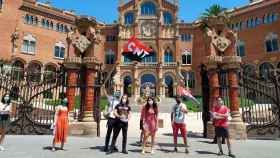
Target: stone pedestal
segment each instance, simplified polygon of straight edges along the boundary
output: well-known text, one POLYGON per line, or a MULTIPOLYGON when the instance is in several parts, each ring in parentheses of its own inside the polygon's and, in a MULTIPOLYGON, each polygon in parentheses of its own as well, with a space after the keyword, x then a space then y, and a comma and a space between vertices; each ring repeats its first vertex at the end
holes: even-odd
POLYGON ((207 124, 207 138, 212 139, 215 137, 215 128, 212 121, 209 121, 207 124))
POLYGON ((69 125, 69 135, 76 136, 97 136, 97 123, 95 122, 71 122, 69 125))

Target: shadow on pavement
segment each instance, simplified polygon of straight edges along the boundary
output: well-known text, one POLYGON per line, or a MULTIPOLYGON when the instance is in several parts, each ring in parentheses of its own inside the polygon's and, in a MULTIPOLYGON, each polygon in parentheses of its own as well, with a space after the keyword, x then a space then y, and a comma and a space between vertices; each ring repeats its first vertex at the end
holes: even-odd
MULTIPOLYGON (((192 138, 203 138, 203 135, 200 133, 195 133, 191 131, 189 131, 187 135, 187 137, 192 138)), ((168 136, 173 137, 173 133, 163 133, 164 136, 168 136)), ((178 135, 178 137, 183 137, 180 135, 178 135)))
MULTIPOLYGON (((47 146, 42 148, 44 149, 42 150, 48 150, 52 151, 52 146, 47 146)), ((58 147, 55 147, 56 152, 58 150, 68 151, 66 149, 62 149, 58 147)))
POLYGON ((216 155, 218 154, 213 152, 207 151, 203 151, 201 150, 197 151, 199 150, 195 151, 199 154, 206 155, 216 155))
POLYGON ((174 153, 174 150, 170 149, 164 149, 160 148, 162 149, 156 149, 159 151, 166 153, 174 153))
POLYGON ((142 150, 140 149, 132 149, 127 151, 130 151, 128 152, 137 153, 141 153, 142 150))
MULTIPOLYGON (((172 143, 159 143, 157 144, 161 147, 174 147, 174 144, 172 143)), ((185 147, 185 145, 183 144, 178 144, 177 147, 185 147)))
POLYGON ((92 147, 80 148, 81 149, 87 149, 94 150, 98 150, 102 152, 103 152, 104 148, 104 146, 94 146, 96 147, 92 147))

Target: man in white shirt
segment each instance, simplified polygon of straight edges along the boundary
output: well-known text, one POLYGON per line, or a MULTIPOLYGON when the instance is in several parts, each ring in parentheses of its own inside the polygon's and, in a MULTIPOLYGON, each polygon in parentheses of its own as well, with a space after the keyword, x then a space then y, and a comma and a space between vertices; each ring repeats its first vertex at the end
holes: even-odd
MULTIPOLYGON (((108 101, 109 101, 109 105, 106 116, 108 120, 107 123, 107 131, 105 140, 105 144, 104 151, 107 152, 108 150, 111 134, 116 123, 116 119, 114 114, 114 110, 117 104, 119 104, 120 94, 119 92, 115 92, 113 96, 109 96, 106 91, 107 90, 104 90, 108 101)), ((115 146, 114 150, 118 151, 118 150, 115 146)))

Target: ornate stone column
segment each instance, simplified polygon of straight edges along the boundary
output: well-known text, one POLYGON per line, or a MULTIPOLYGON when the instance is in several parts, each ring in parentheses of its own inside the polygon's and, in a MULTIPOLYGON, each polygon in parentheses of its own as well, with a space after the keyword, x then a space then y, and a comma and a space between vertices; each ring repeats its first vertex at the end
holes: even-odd
POLYGON ((78 82, 78 74, 80 69, 81 59, 82 58, 76 57, 69 57, 65 59, 64 62, 66 68, 67 76, 67 83, 68 85, 66 91, 66 96, 68 100, 69 104, 69 109, 70 121, 73 121, 74 119, 74 115, 73 111, 75 106, 75 102, 76 90, 78 82))
POLYGON ((240 67, 241 59, 241 57, 235 56, 227 56, 223 58, 223 62, 224 68, 226 68, 228 71, 228 77, 230 89, 229 88, 230 108, 232 120, 230 122, 229 126, 229 130, 231 138, 236 139, 247 139, 247 135, 246 126, 242 120, 241 117, 239 107, 240 109, 239 95, 238 77, 237 73, 239 72, 237 71, 240 67))
MULTIPOLYGON (((209 80, 210 89, 209 106, 209 110, 211 110, 213 106, 213 100, 218 97, 219 97, 219 90, 220 86, 219 83, 219 79, 217 70, 218 64, 222 62, 222 57, 220 56, 207 56, 206 58, 206 62, 205 62, 207 67, 209 80)), ((214 138, 215 134, 213 123, 212 121, 209 121, 207 125, 207 137, 210 138, 214 138)))
POLYGON ((94 59, 96 59, 93 57, 85 57, 83 60, 83 62, 86 66, 87 67, 86 74, 86 80, 85 87, 86 85, 85 94, 85 98, 81 98, 85 100, 84 111, 85 109, 84 114, 82 120, 84 122, 90 122, 94 121, 93 117, 94 99, 94 88, 96 76, 97 70, 97 64, 94 59))

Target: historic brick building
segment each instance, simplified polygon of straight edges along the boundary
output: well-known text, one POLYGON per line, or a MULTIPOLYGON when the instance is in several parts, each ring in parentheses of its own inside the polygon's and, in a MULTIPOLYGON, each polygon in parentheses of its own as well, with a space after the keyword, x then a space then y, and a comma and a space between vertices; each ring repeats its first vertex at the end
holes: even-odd
MULTIPOLYGON (((99 58, 104 61, 105 69, 109 72, 115 63, 120 63, 117 67, 117 72, 114 81, 117 89, 135 96, 141 95, 148 86, 152 93, 159 96, 172 96, 176 93, 175 88, 182 75, 185 79, 186 86, 191 87, 195 95, 200 95, 201 88, 200 71, 199 67, 205 54, 205 50, 203 34, 200 29, 195 27, 192 23, 187 23, 178 20, 178 11, 179 5, 177 0, 135 0, 125 1, 121 0, 118 7, 119 15, 119 20, 113 24, 101 24, 102 44, 98 51, 99 58), (140 63, 135 63, 122 56, 123 46, 134 33, 145 44, 153 49, 153 55, 147 57, 140 63)), ((1 33, 0 40, 0 59, 12 61, 13 65, 20 67, 36 69, 36 71, 53 70, 57 67, 57 63, 62 62, 67 53, 67 44, 66 42, 67 32, 75 28, 75 18, 78 18, 72 13, 54 8, 49 5, 36 2, 35 0, 0 0, 0 19, 1 23, 0 28, 1 33)), ((239 8, 235 8, 228 11, 233 15, 232 22, 229 26, 237 31, 239 40, 237 43, 237 54, 242 57, 248 73, 252 73, 255 69, 262 77, 266 77, 270 69, 280 68, 279 39, 278 39, 280 24, 278 17, 279 16, 280 0, 249 1, 247 5, 239 8)))
POLYGON ((64 55, 67 49, 67 41, 66 43, 67 32, 74 28, 75 20, 75 15, 70 12, 60 10, 52 7, 47 4, 40 3, 33 0, 1 0, 0 13, 0 19, 1 23, 0 28, 1 35, 0 40, 0 59, 3 61, 10 61, 16 67, 29 69, 33 72, 40 73, 45 70, 50 71, 54 71, 58 68, 58 63, 63 63, 64 55))

